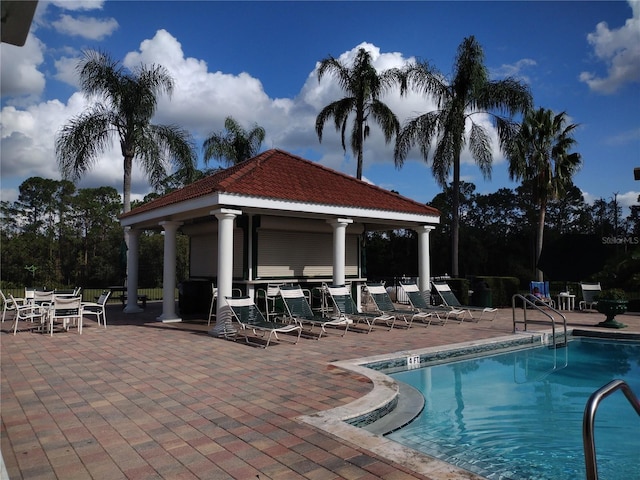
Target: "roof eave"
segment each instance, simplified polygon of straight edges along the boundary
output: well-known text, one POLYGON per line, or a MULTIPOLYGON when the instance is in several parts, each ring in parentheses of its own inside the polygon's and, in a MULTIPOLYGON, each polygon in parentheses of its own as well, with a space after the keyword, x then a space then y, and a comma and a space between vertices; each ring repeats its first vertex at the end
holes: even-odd
POLYGON ((147 227, 157 225, 160 221, 168 219, 193 218, 192 212, 223 207, 243 208, 273 213, 331 217, 347 217, 367 221, 388 222, 395 225, 440 224, 440 219, 439 215, 392 211, 346 206, 318 204, 260 197, 217 192, 205 196, 155 209, 137 214, 130 214, 120 220, 122 227, 147 227))

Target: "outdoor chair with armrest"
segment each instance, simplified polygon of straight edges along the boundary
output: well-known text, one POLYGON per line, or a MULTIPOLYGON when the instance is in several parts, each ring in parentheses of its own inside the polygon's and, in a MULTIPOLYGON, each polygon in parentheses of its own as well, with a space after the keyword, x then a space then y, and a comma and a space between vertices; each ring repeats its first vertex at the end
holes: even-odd
POLYGON ((314 326, 320 326, 320 331, 317 339, 319 340, 323 334, 327 334, 326 327, 330 326, 338 328, 344 326, 343 337, 348 330, 351 320, 343 316, 328 317, 316 314, 312 309, 304 292, 299 285, 289 285, 287 286, 281 286, 279 290, 281 296, 286 310, 286 314, 292 321, 296 322, 302 326, 309 325, 309 332, 312 332, 314 326))
POLYGON ((4 323, 7 311, 16 311, 16 305, 24 305, 27 303, 25 298, 19 298, 11 297, 14 299, 11 301, 7 298, 0 289, 0 295, 2 302, 2 308, 3 308, 1 321, 4 323))
POLYGON ((366 290, 375 306, 378 311, 395 315, 404 321, 406 327, 409 328, 412 326, 414 320, 419 320, 429 326, 434 318, 438 318, 434 312, 412 308, 413 309, 405 309, 397 308, 391 299, 384 285, 380 284, 366 284, 366 290))
POLYGON ((406 284, 400 283, 401 287, 407 296, 410 304, 414 310, 429 313, 437 318, 444 326, 450 317, 455 317, 461 324, 466 313, 465 310, 458 309, 445 306, 433 306, 428 304, 416 283, 410 284, 406 284))
POLYGON ((217 293, 218 291, 217 286, 216 288, 212 282, 211 286, 212 290, 211 292, 212 296, 211 300, 210 305, 208 320, 208 325, 210 326, 212 318, 216 318, 216 309, 213 307, 216 307, 217 301, 217 293))
POLYGON ((299 341, 302 329, 300 325, 296 324, 286 324, 277 322, 267 321, 257 306, 249 296, 241 297, 225 297, 227 304, 231 311, 233 318, 240 326, 241 332, 244 334, 247 344, 260 346, 264 348, 268 348, 272 337, 279 341, 278 333, 298 333, 295 341, 290 342, 295 344, 299 341), (249 332, 253 333, 254 336, 262 338, 267 337, 265 345, 254 341, 249 341, 249 332))
POLYGON ((541 304, 555 308, 555 303, 552 298, 550 293, 549 282, 547 281, 530 281, 530 293, 529 297, 534 303, 541 304))
POLYGON ((276 317, 284 312, 277 309, 278 305, 277 301, 279 297, 279 289, 284 284, 278 283, 271 283, 265 288, 258 289, 256 293, 257 299, 263 298, 265 308, 264 313, 268 322, 271 318, 269 317, 276 317))
POLYGON ((96 302, 82 302, 83 315, 95 315, 98 326, 102 323, 105 329, 107 328, 106 319, 106 311, 105 307, 108 300, 111 294, 111 290, 104 290, 96 302))
POLYGON ((32 302, 36 305, 47 307, 53 305, 54 295, 54 291, 45 291, 35 290, 33 293, 33 297, 32 302))
POLYGON ((356 324, 360 322, 366 323, 368 327, 367 333, 370 333, 377 322, 384 322, 391 330, 395 324, 396 316, 384 312, 376 313, 360 312, 357 308, 350 292, 349 288, 343 285, 337 286, 333 285, 326 287, 336 311, 341 316, 350 319, 356 324))
POLYGON ((54 324, 58 321, 60 321, 64 330, 68 330, 71 323, 77 326, 79 334, 82 334, 83 322, 83 311, 81 297, 58 296, 54 296, 53 303, 49 308, 47 315, 47 320, 49 324, 49 332, 52 337, 54 324))
POLYGON ((482 319, 486 313, 493 314, 490 320, 492 321, 497 317, 498 308, 462 305, 459 301, 449 286, 446 282, 431 282, 442 300, 444 305, 451 308, 464 311, 468 313, 471 319, 478 321, 482 319), (472 312, 479 312, 481 316, 477 319, 475 319, 472 312))
POLYGON ((582 293, 583 300, 579 301, 579 310, 595 310, 598 303, 596 297, 601 293, 601 287, 600 283, 591 283, 581 282, 580 285, 582 293))
POLYGON ((37 318, 40 324, 39 326, 41 329, 46 316, 46 312, 44 308, 37 305, 26 303, 21 303, 10 294, 8 301, 12 306, 8 309, 15 311, 14 321, 11 327, 13 331, 13 335, 16 335, 19 321, 31 322, 32 324, 37 318))

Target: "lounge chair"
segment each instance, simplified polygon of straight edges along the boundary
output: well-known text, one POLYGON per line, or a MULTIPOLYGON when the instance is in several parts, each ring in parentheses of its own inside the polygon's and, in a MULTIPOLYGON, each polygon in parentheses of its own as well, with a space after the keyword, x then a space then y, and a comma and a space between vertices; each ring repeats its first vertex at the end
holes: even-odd
POLYGON ((247 344, 256 345, 265 348, 269 346, 272 337, 279 341, 278 333, 297 333, 296 341, 290 342, 295 344, 299 341, 301 333, 301 329, 300 325, 279 323, 265 320, 263 315, 251 298, 247 296, 242 297, 226 297, 227 304, 230 308, 233 317, 240 326, 240 329, 244 334, 247 344), (263 338, 267 337, 266 344, 249 340, 248 332, 252 332, 254 336, 263 338))
POLYGON ((326 327, 331 326, 339 328, 343 326, 344 330, 341 336, 344 336, 348 330, 349 326, 352 322, 350 319, 342 316, 330 317, 318 315, 313 311, 301 287, 293 285, 281 286, 279 290, 281 296, 286 310, 286 314, 292 321, 297 323, 301 326, 310 325, 309 333, 315 325, 320 327, 320 332, 317 338, 319 340, 323 334, 327 334, 326 327))
POLYGON ((497 317, 498 308, 462 305, 446 282, 432 282, 432 284, 442 300, 443 305, 458 310, 462 310, 468 313, 471 319, 478 321, 482 320, 485 314, 489 314, 494 313, 490 320, 492 321, 497 317), (473 312, 480 313, 480 317, 477 319, 473 316, 473 312))
POLYGON ((597 306, 597 302, 596 298, 601 291, 601 287, 600 283, 582 283, 581 281, 580 285, 582 293, 583 300, 579 301, 579 310, 595 310, 597 306))
POLYGON ((541 304, 555 308, 555 303, 550 294, 549 282, 547 281, 542 282, 538 281, 531 281, 530 284, 530 293, 529 298, 536 303, 541 304))
POLYGON ((363 322, 367 324, 368 328, 367 333, 370 333, 376 322, 383 322, 388 326, 390 331, 394 327, 396 316, 385 313, 377 313, 359 312, 351 296, 350 288, 343 286, 326 286, 332 301, 335 309, 341 317, 352 319, 356 323, 363 322))
POLYGON ((435 312, 431 312, 414 308, 410 309, 403 309, 397 308, 391 299, 384 285, 380 284, 367 284, 366 289, 377 311, 394 315, 403 320, 407 328, 412 327, 413 321, 417 319, 428 325, 430 325, 434 317, 439 318, 435 312))
POLYGON ((439 306, 433 306, 428 304, 422 294, 417 284, 401 284, 401 287, 409 299, 409 302, 413 309, 423 312, 427 312, 434 316, 444 325, 447 323, 448 319, 452 316, 458 319, 461 324, 466 314, 465 311, 449 307, 439 306))

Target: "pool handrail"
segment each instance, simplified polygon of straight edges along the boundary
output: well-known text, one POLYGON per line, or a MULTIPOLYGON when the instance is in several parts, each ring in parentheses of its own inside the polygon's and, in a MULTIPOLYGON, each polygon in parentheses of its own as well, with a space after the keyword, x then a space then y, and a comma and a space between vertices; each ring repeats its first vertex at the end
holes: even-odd
MULTIPOLYGON (((527 306, 535 309, 550 319, 552 327, 553 346, 556 347, 556 321, 553 315, 548 312, 549 310, 559 315, 563 320, 563 327, 564 341, 563 345, 566 346, 567 340, 567 320, 564 314, 547 304, 544 305, 544 307, 532 301, 524 295, 518 294, 512 295, 513 334, 517 331, 516 326, 517 323, 524 323, 524 331, 527 331, 527 306), (516 321, 516 300, 521 300, 523 303, 523 310, 524 312, 523 321, 516 321)), ((541 323, 541 320, 531 320, 530 323, 541 323)))
POLYGON ((599 402, 617 390, 621 390, 638 415, 640 416, 640 402, 626 382, 622 380, 618 379, 610 382, 599 389, 590 396, 585 407, 583 418, 583 440, 585 460, 586 480, 597 480, 598 478, 594 434, 594 428, 595 416, 599 402))

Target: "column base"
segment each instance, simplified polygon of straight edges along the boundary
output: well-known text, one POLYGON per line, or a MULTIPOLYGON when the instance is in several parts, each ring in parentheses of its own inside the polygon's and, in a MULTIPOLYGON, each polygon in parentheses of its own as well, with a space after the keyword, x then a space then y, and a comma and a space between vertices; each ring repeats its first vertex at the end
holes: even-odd
POLYGON ((145 311, 140 307, 137 305, 133 305, 131 306, 127 305, 123 310, 123 312, 127 314, 134 313, 140 313, 145 311))
POLYGON ((224 321, 216 321, 216 323, 212 329, 207 332, 211 336, 221 338, 235 337, 237 330, 231 327, 231 325, 224 321))
POLYGON ((156 318, 156 320, 163 323, 167 323, 182 322, 182 320, 180 317, 165 315, 163 314, 156 318))

